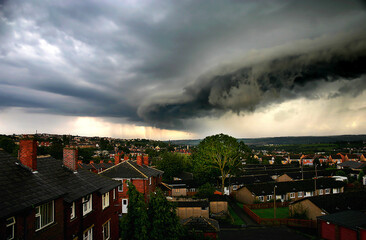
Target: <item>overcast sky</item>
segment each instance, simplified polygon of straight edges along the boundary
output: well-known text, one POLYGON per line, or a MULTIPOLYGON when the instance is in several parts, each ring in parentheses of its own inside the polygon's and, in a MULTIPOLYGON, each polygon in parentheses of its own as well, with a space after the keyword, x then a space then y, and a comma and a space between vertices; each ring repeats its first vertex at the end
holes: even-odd
POLYGON ((0 134, 45 132, 50 133, 127 138, 177 139, 199 138, 218 133, 225 133, 237 137, 291 136, 354 134, 366 134, 366 2, 346 0, 276 1, 237 1, 158 1, 95 1, 44 1, 40 0, 24 1, 0 1, 0 134))

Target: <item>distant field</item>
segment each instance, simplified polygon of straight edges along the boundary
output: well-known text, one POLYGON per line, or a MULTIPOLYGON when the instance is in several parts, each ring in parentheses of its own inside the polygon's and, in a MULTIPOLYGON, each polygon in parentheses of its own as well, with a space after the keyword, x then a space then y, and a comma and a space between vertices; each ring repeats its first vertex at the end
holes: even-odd
MULTIPOLYGON (((252 211, 260 217, 263 218, 274 218, 274 210, 273 208, 270 208, 266 209, 251 209, 252 211)), ((288 218, 289 216, 289 211, 288 207, 282 207, 280 208, 276 208, 276 218, 288 218)))

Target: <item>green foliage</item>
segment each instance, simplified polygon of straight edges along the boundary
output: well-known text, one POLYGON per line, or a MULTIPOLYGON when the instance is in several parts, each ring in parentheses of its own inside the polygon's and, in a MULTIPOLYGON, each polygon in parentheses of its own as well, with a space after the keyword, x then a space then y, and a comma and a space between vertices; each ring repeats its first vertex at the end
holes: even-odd
POLYGON ((335 172, 335 176, 346 176, 346 174, 343 170, 339 170, 335 172))
POLYGON ((160 159, 157 163, 157 168, 163 171, 165 171, 164 172, 163 176, 164 180, 172 180, 174 176, 176 176, 182 172, 184 168, 184 156, 178 154, 176 153, 166 152, 162 155, 162 159, 160 159))
POLYGON ((361 170, 358 176, 358 180, 357 178, 358 182, 362 183, 363 182, 363 178, 365 175, 364 171, 362 170, 361 170))
POLYGON ((105 150, 112 151, 114 148, 112 144, 111 144, 109 140, 102 138, 100 140, 99 146, 101 150, 105 150))
POLYGON ((121 225, 122 227, 122 239, 131 240, 149 240, 148 233, 148 227, 149 223, 148 216, 146 209, 146 205, 142 194, 138 192, 133 184, 129 182, 128 185, 129 204, 128 205, 128 213, 123 217, 121 225))
POLYGON ((223 192, 225 180, 235 167, 236 168, 240 163, 239 155, 240 153, 240 145, 235 138, 224 134, 219 134, 207 137, 201 141, 197 148, 197 153, 195 156, 195 163, 201 163, 199 167, 203 168, 205 170, 210 168, 217 169, 222 177, 221 185, 223 192))
POLYGON ((94 160, 93 157, 95 149, 96 148, 79 148, 78 151, 79 156, 80 160, 81 160, 85 163, 89 163, 89 161, 94 160))
POLYGON ((176 214, 175 206, 171 201, 170 203, 159 189, 157 192, 150 195, 150 199, 149 206, 147 211, 150 225, 148 229, 149 235, 149 239, 156 240, 162 239, 173 240, 178 240, 182 234, 183 230, 178 218, 176 214))
POLYGON ((10 138, 6 136, 0 136, 0 148, 4 149, 7 152, 11 154, 14 153, 16 153, 17 147, 18 146, 14 143, 13 139, 10 138))
POLYGON ((195 197, 200 198, 208 198, 212 196, 213 194, 214 196, 215 188, 209 183, 205 183, 205 184, 199 187, 198 190, 197 195, 196 193, 195 197))
POLYGON ((54 139, 51 146, 49 148, 49 153, 53 158, 58 159, 63 159, 63 145, 61 140, 59 139, 54 139))

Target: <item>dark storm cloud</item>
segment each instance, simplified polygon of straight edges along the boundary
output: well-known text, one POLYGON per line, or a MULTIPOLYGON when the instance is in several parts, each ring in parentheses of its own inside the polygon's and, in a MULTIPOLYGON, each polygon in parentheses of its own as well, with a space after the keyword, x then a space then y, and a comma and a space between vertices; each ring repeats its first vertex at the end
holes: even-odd
MULTIPOLYGON (((208 4, 202 1, 56 1, 15 1, 0 1, 0 87, 0 107, 23 107, 61 115, 116 117, 139 123, 168 128, 179 128, 183 126, 182 119, 202 117, 207 115, 218 116, 227 111, 254 111, 256 107, 305 95, 311 98, 312 87, 341 78, 354 79, 362 73, 361 69, 346 64, 364 61, 362 53, 354 53, 355 45, 350 46, 351 55, 340 50, 346 44, 310 51, 294 51, 274 56, 267 56, 257 63, 239 63, 235 70, 214 70, 217 74, 203 74, 226 62, 248 54, 252 50, 268 49, 303 39, 314 39, 326 35, 332 36, 342 32, 363 28, 366 18, 360 1, 234 1, 228 2, 212 1, 208 4), (314 81, 313 85, 309 86, 309 81, 314 81), (202 76, 192 83, 198 76, 202 76)), ((353 86, 343 85, 330 98, 351 90, 353 86)), ((348 39, 349 44, 364 43, 359 39, 348 39)))
MULTIPOLYGON (((214 113, 218 114, 229 111, 237 112, 246 111, 255 111, 256 108, 277 102, 300 97, 317 98, 316 94, 317 84, 336 81, 341 79, 351 81, 344 84, 333 97, 340 95, 350 94, 356 96, 366 89, 366 83, 363 76, 360 82, 354 80, 366 73, 366 33, 362 32, 352 36, 348 36, 339 43, 331 43, 320 49, 310 50, 309 43, 300 46, 303 52, 296 50, 292 53, 279 57, 270 57, 266 60, 262 59, 260 63, 248 64, 232 72, 218 71, 212 76, 197 80, 193 85, 187 87, 181 96, 153 99, 151 104, 146 104, 139 109, 139 113, 147 121, 158 123, 165 127, 182 127, 182 119, 205 116, 214 113)), ((319 40, 315 41, 311 44, 320 44, 319 40)))

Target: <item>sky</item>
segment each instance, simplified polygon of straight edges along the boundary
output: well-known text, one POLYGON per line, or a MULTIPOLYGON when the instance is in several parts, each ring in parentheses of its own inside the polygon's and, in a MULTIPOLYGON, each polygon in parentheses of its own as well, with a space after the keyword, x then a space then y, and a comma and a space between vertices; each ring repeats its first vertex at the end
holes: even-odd
POLYGON ((283 136, 316 136, 350 134, 366 134, 366 2, 347 0, 297 1, 277 0, 186 1, 136 0, 114 1, 91 1, 0 0, 0 134, 47 133, 124 138, 145 138, 163 140, 203 138, 212 134, 224 133, 239 138, 249 138, 283 136))

